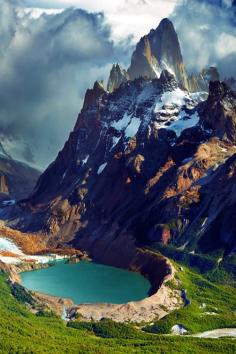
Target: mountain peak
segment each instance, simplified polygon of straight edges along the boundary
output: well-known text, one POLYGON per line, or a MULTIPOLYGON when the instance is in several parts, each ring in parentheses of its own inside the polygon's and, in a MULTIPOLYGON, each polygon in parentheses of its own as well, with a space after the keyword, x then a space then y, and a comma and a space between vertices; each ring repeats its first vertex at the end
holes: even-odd
POLYGON ((96 103, 97 99, 101 96, 106 92, 103 85, 103 81, 96 81, 92 89, 88 89, 85 95, 83 110, 84 110, 96 103))
POLYGON ((147 77, 151 79, 160 77, 161 72, 166 69, 173 74, 181 86, 187 87, 187 77, 184 66, 178 37, 173 24, 168 18, 164 18, 160 23, 156 30, 151 30, 149 34, 141 38, 137 45, 132 57, 131 65, 128 71, 130 78, 133 79, 140 77, 147 77))
POLYGON ((169 27, 170 28, 174 30, 174 26, 172 22, 172 21, 167 18, 163 18, 160 23, 158 27, 156 28, 161 28, 165 29, 169 27))

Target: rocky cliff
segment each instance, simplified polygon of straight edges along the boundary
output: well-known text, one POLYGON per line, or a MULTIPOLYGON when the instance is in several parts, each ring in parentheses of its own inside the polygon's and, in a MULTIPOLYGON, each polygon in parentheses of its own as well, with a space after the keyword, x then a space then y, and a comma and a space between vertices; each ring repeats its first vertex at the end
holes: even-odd
POLYGON ((226 84, 217 81, 210 83, 210 89, 208 98, 204 106, 203 113, 203 117, 202 121, 205 127, 212 130, 216 136, 222 139, 226 139, 230 142, 236 142, 236 118, 235 105, 236 93, 230 90, 226 84))

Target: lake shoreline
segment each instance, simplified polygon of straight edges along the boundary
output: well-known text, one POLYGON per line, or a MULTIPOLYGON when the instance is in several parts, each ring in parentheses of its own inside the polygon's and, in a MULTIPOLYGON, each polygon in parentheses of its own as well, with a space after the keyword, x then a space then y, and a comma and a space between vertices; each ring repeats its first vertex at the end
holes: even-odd
MULTIPOLYGON (((122 261, 122 257, 120 258, 121 262, 117 264, 115 257, 112 261, 105 259, 100 259, 97 257, 92 257, 92 260, 101 264, 108 265, 133 271, 139 273, 149 280, 151 284, 150 296, 138 301, 133 301, 119 305, 107 303, 86 304, 76 305, 69 299, 33 292, 38 301, 42 302, 47 306, 54 311, 58 308, 57 313, 65 311, 65 303, 67 303, 66 309, 70 320, 79 314, 86 320, 99 320, 104 317, 112 319, 118 322, 149 322, 157 318, 163 317, 173 310, 182 306, 182 301, 179 292, 170 289, 165 283, 174 276, 174 269, 166 258, 151 251, 143 248, 134 247, 130 252, 129 263, 122 261)), ((21 283, 20 274, 25 271, 31 271, 37 269, 47 268, 51 264, 45 264, 24 263, 16 265, 5 265, 10 274, 9 280, 14 284, 14 282, 21 283)), ((87 253, 84 251, 77 251, 84 256, 87 253)))
POLYGON ((159 289, 155 293, 150 296, 138 301, 132 301, 122 304, 100 303, 87 303, 76 305, 70 298, 62 298, 35 291, 33 293, 37 300, 43 303, 59 315, 61 315, 66 309, 67 316, 67 320, 73 320, 79 316, 82 319, 88 321, 99 321, 103 318, 108 318, 118 322, 133 322, 140 323, 144 322, 148 323, 157 318, 162 318, 170 312, 182 306, 182 300, 178 291, 170 289, 166 284, 167 281, 173 278, 174 274, 174 270, 172 266, 172 273, 168 275, 159 289))

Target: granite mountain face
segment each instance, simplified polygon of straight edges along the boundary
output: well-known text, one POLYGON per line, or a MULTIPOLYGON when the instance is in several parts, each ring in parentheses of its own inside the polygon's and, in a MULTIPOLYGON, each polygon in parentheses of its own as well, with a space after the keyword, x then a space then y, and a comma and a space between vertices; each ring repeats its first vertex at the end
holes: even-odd
POLYGON ((222 248, 227 255, 234 251, 236 246, 235 234, 236 222, 232 216, 236 207, 235 177, 236 173, 236 94, 227 84, 220 82, 216 69, 212 68, 194 77, 188 77, 185 70, 177 35, 171 22, 165 18, 158 27, 140 40, 133 55, 130 67, 127 72, 117 64, 113 66, 108 84, 108 91, 99 81, 86 93, 83 108, 79 115, 74 129, 64 147, 55 160, 40 177, 32 195, 18 204, 10 218, 17 219, 22 229, 50 234, 51 245, 58 246, 68 243, 88 250, 97 258, 104 261, 120 257, 126 258, 137 245, 158 242, 188 249, 193 252, 210 252, 222 248))
POLYGON ((160 75, 163 70, 167 70, 174 75, 181 86, 187 87, 187 75, 185 70, 182 56, 179 41, 173 25, 171 21, 167 19, 163 19, 156 30, 152 30, 148 35, 141 38, 132 57, 130 68, 128 70, 129 75, 131 80, 141 77, 154 78, 160 77, 160 75))

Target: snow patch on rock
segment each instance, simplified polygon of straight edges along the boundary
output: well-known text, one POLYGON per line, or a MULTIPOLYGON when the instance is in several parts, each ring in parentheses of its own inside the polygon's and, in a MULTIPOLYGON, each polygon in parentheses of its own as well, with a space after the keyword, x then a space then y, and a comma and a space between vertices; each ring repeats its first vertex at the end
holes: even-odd
POLYGON ((189 117, 187 117, 185 112, 183 111, 182 111, 175 122, 173 122, 169 127, 168 125, 167 129, 175 131, 176 135, 179 137, 181 134, 185 129, 193 127, 197 125, 199 121, 199 116, 197 112, 196 112, 189 117))
POLYGON ((145 85, 141 92, 137 97, 136 102, 137 104, 141 104, 146 101, 151 99, 156 92, 155 88, 148 82, 146 86, 145 85))
POLYGON ((0 237, 0 261, 7 264, 18 264, 26 262, 45 264, 56 260, 60 260, 66 258, 68 257, 51 254, 46 256, 30 255, 26 255, 13 241, 9 239, 4 237, 0 237), (11 255, 7 255, 8 252, 8 254, 13 254, 11 255), (4 254, 5 252, 6 256, 4 254))
POLYGON ((194 158, 190 157, 185 159, 182 161, 182 164, 186 164, 192 161, 193 159, 194 158))
POLYGON ((162 70, 166 70, 170 73, 176 78, 176 76, 174 72, 168 64, 163 60, 162 60, 161 64, 161 68, 162 70))
POLYGON ((111 127, 115 128, 116 130, 121 131, 125 129, 128 125, 129 124, 131 119, 130 115, 129 115, 126 113, 125 113, 122 119, 118 120, 119 121, 114 121, 111 125, 111 127))
POLYGON ((82 160, 82 165, 85 165, 87 162, 89 158, 89 155, 87 155, 85 159, 82 160))
POLYGON ((22 255, 23 253, 19 248, 12 240, 5 238, 0 238, 0 252, 2 251, 9 252, 13 252, 11 253, 22 255))
POLYGON ((97 174, 100 175, 106 167, 107 166, 107 162, 106 162, 101 165, 99 167, 97 171, 97 174))
POLYGON ((156 65, 155 64, 151 65, 151 66, 157 78, 159 78, 161 74, 161 69, 156 65))
POLYGON ((141 122, 139 118, 133 117, 130 122, 128 126, 126 128, 125 132, 125 136, 126 138, 130 138, 136 135, 139 129, 141 122))
POLYGON ((172 91, 168 91, 163 94, 162 95, 160 99, 156 104, 155 110, 154 111, 155 113, 159 112, 162 108, 164 106, 183 106, 185 102, 186 98, 189 98, 189 95, 185 92, 179 88, 176 89, 172 91))
POLYGON ((11 206, 15 204, 16 202, 16 200, 4 200, 6 201, 2 201, 1 205, 2 203, 2 206, 11 206))
POLYGON ((121 136, 119 137, 113 137, 112 140, 112 145, 110 149, 110 151, 112 151, 114 147, 118 144, 121 138, 121 136))

